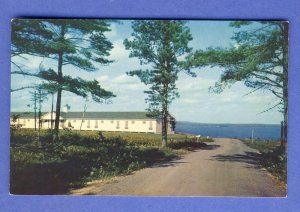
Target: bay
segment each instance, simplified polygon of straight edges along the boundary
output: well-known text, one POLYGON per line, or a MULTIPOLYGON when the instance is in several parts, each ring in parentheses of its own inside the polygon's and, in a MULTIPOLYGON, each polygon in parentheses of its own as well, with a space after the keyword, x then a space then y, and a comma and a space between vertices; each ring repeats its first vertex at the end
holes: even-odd
POLYGON ((253 130, 253 137, 259 139, 267 139, 280 140, 280 125, 270 124, 209 124, 201 123, 185 122, 177 121, 176 124, 176 132, 189 133, 203 136, 216 137, 233 138, 244 139, 251 138, 253 130))

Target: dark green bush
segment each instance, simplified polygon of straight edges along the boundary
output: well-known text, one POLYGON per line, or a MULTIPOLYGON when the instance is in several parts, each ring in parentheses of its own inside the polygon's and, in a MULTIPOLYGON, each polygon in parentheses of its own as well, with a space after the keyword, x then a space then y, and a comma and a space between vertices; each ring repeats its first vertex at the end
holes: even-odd
POLYGON ((16 194, 59 194, 66 193, 70 188, 82 186, 89 180, 97 178, 102 178, 111 176, 127 174, 133 171, 163 160, 175 157, 175 153, 165 155, 164 150, 155 147, 142 148, 132 142, 125 141, 120 138, 101 138, 80 136, 79 132, 63 131, 60 136, 60 143, 51 143, 51 132, 43 132, 42 139, 44 139, 44 145, 40 145, 31 141, 36 136, 24 136, 24 134, 29 135, 27 131, 16 134, 14 143, 19 144, 11 147, 11 169, 10 173, 11 177, 11 193, 16 194))
POLYGON ((142 134, 128 133, 121 137, 120 134, 113 134, 93 132, 82 132, 67 130, 60 130, 60 142, 56 143, 52 142, 52 131, 41 131, 40 138, 42 145, 37 142, 37 131, 20 129, 15 131, 11 143, 11 165, 10 176, 11 193, 16 194, 64 194, 71 188, 83 186, 89 180, 127 174, 144 167, 149 166, 155 163, 165 161, 177 157, 177 153, 173 149, 203 148, 205 144, 198 141, 194 141, 185 135, 174 135, 170 136, 169 148, 160 148, 160 135, 150 134, 142 134))
POLYGON ((170 147, 168 148, 177 149, 199 149, 207 147, 207 144, 202 142, 197 141, 185 140, 183 141, 176 141, 170 142, 168 146, 170 147))
POLYGON ((264 153, 262 153, 261 162, 262 165, 269 171, 273 174, 278 177, 282 180, 286 182, 287 178, 287 154, 284 148, 280 147, 278 147, 272 151, 264 153))
POLYGON ((287 154, 285 148, 280 146, 280 142, 279 141, 265 140, 254 140, 253 142, 250 140, 243 140, 247 145, 255 149, 259 150, 260 153, 259 158, 259 162, 261 166, 265 167, 268 171, 281 180, 285 182, 286 182, 287 178, 287 154))

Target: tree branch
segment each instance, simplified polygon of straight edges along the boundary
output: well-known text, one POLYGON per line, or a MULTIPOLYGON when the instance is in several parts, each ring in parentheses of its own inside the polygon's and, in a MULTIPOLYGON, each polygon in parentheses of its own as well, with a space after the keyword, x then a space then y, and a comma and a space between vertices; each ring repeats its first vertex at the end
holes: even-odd
POLYGON ((13 92, 26 89, 32 88, 36 88, 36 84, 35 86, 26 86, 14 89, 11 89, 11 92, 13 92))
POLYGON ((256 115, 258 115, 269 111, 273 109, 283 103, 280 102, 275 105, 269 108, 268 109, 261 112, 256 115))

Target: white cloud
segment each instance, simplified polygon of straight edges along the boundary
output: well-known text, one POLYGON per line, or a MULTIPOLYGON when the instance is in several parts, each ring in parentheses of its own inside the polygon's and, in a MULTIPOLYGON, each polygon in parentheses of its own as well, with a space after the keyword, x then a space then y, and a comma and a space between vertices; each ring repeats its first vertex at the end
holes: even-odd
POLYGON ((117 32, 117 28, 116 23, 115 25, 114 23, 110 25, 110 27, 111 31, 108 31, 103 34, 110 40, 114 39, 117 35, 118 34, 117 32))
POLYGON ((182 92, 188 92, 199 91, 204 89, 208 91, 208 88, 214 84, 215 82, 215 80, 208 79, 204 78, 198 78, 200 77, 195 78, 189 77, 185 77, 185 79, 181 80, 178 81, 177 86, 179 91, 182 92))
MULTIPOLYGON (((33 72, 38 70, 39 66, 43 60, 43 58, 39 57, 27 56, 26 58, 16 57, 12 59, 12 60, 16 63, 23 69, 27 71, 33 72)), ((12 65, 12 68, 16 68, 16 67, 12 65)))
POLYGON ((118 61, 124 59, 124 58, 127 59, 129 58, 129 51, 126 50, 124 45, 123 44, 123 39, 119 39, 113 42, 113 46, 114 46, 110 53, 111 56, 110 56, 112 60, 118 61))
POLYGON ((101 76, 95 79, 97 80, 97 81, 101 83, 106 82, 108 82, 106 81, 110 78, 109 77, 108 75, 105 75, 101 76))
POLYGON ((136 83, 140 81, 135 77, 128 76, 127 74, 122 74, 116 77, 111 80, 112 84, 113 83, 123 84, 136 83))

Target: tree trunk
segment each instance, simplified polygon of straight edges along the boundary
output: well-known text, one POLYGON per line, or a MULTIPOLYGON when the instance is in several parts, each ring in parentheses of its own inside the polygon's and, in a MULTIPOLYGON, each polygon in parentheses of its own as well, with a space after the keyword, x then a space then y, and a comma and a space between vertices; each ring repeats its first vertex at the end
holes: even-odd
POLYGON ((60 120, 60 114, 61 102, 61 98, 62 90, 60 87, 57 92, 57 96, 56 109, 55 124, 53 141, 58 141, 59 128, 60 120))
POLYGON ((167 134, 168 118, 168 83, 164 84, 164 98, 162 106, 162 138, 162 145, 163 147, 167 147, 167 134))
POLYGON ((164 111, 162 114, 162 147, 167 147, 167 123, 168 125, 167 120, 167 115, 165 114, 168 114, 164 111))
POLYGON ((283 137, 281 140, 281 146, 285 147, 285 149, 287 144, 287 140, 288 120, 288 24, 289 23, 285 22, 283 24, 283 34, 284 38, 283 49, 283 80, 282 78, 283 84, 283 114, 284 118, 283 127, 283 137))
MULTIPOLYGON (((60 49, 58 53, 58 80, 59 84, 57 92, 56 112, 55 122, 55 126, 53 138, 53 141, 58 141, 59 137, 59 131, 60 117, 61 105, 62 87, 62 81, 63 77, 62 73, 63 57, 63 49, 60 49)), ((65 30, 65 26, 63 25, 61 26, 60 39, 64 39, 65 30)))
POLYGON ((52 97, 51 110, 51 133, 53 129, 53 101, 54 95, 52 92, 52 97))
POLYGON ((37 109, 36 105, 36 101, 37 95, 36 97, 36 92, 35 90, 34 97, 34 116, 35 122, 34 127, 35 125, 35 132, 37 128, 36 127, 37 118, 36 113, 36 109, 37 109))
POLYGON ((82 117, 81 123, 80 126, 80 132, 81 130, 84 119, 86 110, 87 110, 87 103, 85 103, 83 112, 82 117))

